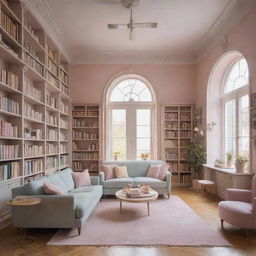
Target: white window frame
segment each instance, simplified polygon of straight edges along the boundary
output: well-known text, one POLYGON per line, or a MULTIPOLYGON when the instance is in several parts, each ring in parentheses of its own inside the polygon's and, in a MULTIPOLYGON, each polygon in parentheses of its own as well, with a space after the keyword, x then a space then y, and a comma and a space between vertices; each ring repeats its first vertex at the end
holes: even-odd
MULTIPOLYGON (((112 109, 126 109, 126 121, 127 119, 127 115, 133 111, 137 112, 135 111, 138 109, 150 109, 151 113, 150 148, 150 159, 156 159, 157 153, 157 123, 156 125, 157 117, 156 108, 155 95, 149 82, 144 78, 138 75, 132 74, 127 74, 119 77, 113 80, 108 89, 106 95, 105 121, 106 125, 105 140, 105 158, 108 160, 113 160, 112 153, 112 109), (150 102, 111 102, 110 99, 111 93, 114 87, 122 81, 128 79, 136 79, 140 80, 147 85, 151 93, 152 97, 152 101, 150 102)), ((130 146, 132 147, 127 146, 127 149, 132 148, 134 149, 126 152, 127 159, 131 160, 136 158, 136 125, 135 125, 133 129, 127 129, 128 134, 127 135, 127 140, 131 137, 134 141, 130 142, 135 146, 130 146)), ((136 123, 136 114, 132 117, 135 118, 134 123, 136 123)))

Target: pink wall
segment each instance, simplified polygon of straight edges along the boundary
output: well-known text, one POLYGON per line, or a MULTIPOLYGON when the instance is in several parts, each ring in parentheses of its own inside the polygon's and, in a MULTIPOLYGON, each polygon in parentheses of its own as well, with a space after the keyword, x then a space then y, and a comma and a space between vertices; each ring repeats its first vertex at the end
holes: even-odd
POLYGON ((104 90, 109 81, 115 76, 122 73, 127 73, 130 66, 132 70, 130 73, 138 74, 146 78, 151 84, 156 93, 158 102, 161 103, 165 102, 172 103, 195 103, 195 98, 196 96, 194 92, 196 75, 196 65, 167 65, 163 64, 149 65, 128 65, 106 64, 108 65, 100 64, 93 65, 90 64, 86 65, 71 65, 71 95, 73 103, 102 103, 103 99, 104 90))
MULTIPOLYGON (((203 120, 205 124, 206 118, 207 90, 208 80, 210 76, 212 70, 215 64, 221 56, 229 51, 235 50, 242 53, 246 59, 249 67, 250 85, 250 89, 251 93, 256 93, 256 45, 255 47, 256 37, 255 29, 256 25, 256 8, 254 8, 226 37, 226 43, 223 42, 218 44, 207 56, 203 58, 197 66, 196 84, 197 94, 196 99, 196 103, 198 106, 202 106, 203 112, 203 120)), ((251 147, 252 151, 252 169, 256 174, 256 151, 254 147, 251 147)), ((256 132, 254 129, 252 132, 252 136, 256 136, 256 132)))

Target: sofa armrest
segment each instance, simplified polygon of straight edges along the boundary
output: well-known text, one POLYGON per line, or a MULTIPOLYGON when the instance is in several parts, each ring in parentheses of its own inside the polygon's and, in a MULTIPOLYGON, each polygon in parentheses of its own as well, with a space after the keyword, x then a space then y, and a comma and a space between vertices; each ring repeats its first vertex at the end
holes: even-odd
POLYGON ((105 173, 101 171, 100 173, 99 171, 99 179, 100 185, 103 185, 103 181, 105 181, 105 173))
POLYGON ((100 178, 97 176, 90 176, 91 184, 94 185, 99 185, 100 183, 100 178))
POLYGON ((13 206, 12 208, 13 220, 14 226, 19 227, 26 227, 50 228, 73 227, 75 219, 75 204, 73 195, 32 195, 29 197, 37 197, 43 199, 40 203, 36 205, 23 207, 24 206, 13 206))
POLYGON ((227 200, 232 201, 238 201, 247 202, 251 202, 251 190, 237 189, 228 188, 227 191, 227 200))
POLYGON ((167 188, 169 195, 171 192, 171 179, 172 173, 168 171, 167 173, 166 171, 166 176, 167 188))

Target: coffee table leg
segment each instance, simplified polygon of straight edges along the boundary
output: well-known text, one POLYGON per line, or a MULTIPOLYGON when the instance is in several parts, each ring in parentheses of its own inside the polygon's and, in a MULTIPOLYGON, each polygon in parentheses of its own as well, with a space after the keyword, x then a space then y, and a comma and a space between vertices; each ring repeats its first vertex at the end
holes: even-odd
POLYGON ((148 216, 150 215, 149 202, 147 202, 147 204, 148 216))
POLYGON ((122 201, 120 201, 120 213, 121 215, 122 207, 122 201))

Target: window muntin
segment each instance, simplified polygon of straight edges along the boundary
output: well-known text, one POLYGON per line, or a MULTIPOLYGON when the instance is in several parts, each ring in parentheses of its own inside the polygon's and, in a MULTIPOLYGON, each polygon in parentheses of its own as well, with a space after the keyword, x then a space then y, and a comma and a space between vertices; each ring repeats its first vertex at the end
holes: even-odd
POLYGON ((152 95, 147 85, 141 81, 137 79, 125 79, 117 84, 113 89, 110 96, 110 102, 152 102, 152 95))
POLYGON ((245 86, 247 86, 249 82, 249 78, 248 67, 246 60, 244 58, 234 63, 227 77, 224 90, 224 94, 226 94, 245 86))

